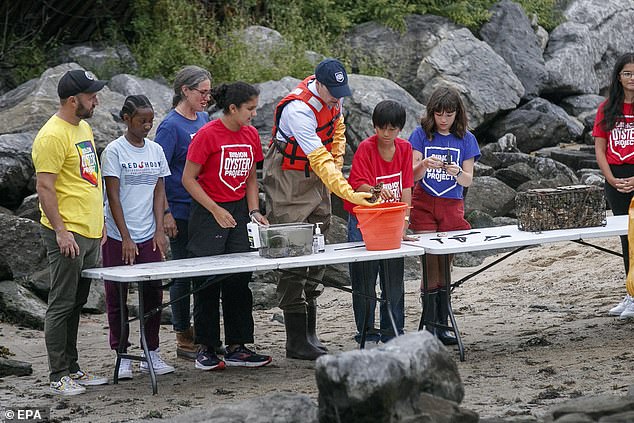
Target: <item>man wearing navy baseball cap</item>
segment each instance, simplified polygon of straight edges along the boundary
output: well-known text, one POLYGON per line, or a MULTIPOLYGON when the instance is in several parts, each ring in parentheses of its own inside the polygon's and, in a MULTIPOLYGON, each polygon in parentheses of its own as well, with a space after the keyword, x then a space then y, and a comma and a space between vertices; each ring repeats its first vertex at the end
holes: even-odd
MULTIPOLYGON (((276 109, 271 145, 265 157, 263 185, 266 197, 267 217, 270 223, 321 222, 322 233, 327 233, 330 223, 331 209, 330 192, 355 204, 372 206, 367 200, 372 194, 354 191, 341 173, 346 148, 345 127, 342 110, 343 98, 351 95, 346 69, 340 61, 330 58, 318 63, 314 74, 305 79, 290 93, 281 100, 276 109)), ((319 340, 316 333, 316 300, 323 290, 323 285, 305 279, 282 274, 278 283, 279 307, 283 310, 287 337, 286 344, 286 357, 312 361, 328 351, 319 340)), ((323 276, 323 266, 295 272, 320 280, 323 276)))
POLYGON ((330 95, 338 99, 348 96, 351 96, 351 91, 348 85, 348 78, 347 73, 342 63, 335 59, 326 59, 318 64, 315 70, 315 77, 317 81, 327 88, 330 95))
POLYGON ((83 269, 97 267, 99 263, 100 240, 102 236, 104 223, 101 173, 91 127, 84 119, 91 117, 98 103, 97 94, 107 82, 98 80, 85 70, 70 70, 61 77, 58 84, 60 103, 58 110, 39 131, 33 143, 32 158, 37 177, 36 186, 41 211, 40 232, 42 241, 47 251, 51 280, 44 328, 49 367, 50 391, 58 395, 76 395, 85 392, 84 386, 107 384, 107 378, 93 375, 81 369, 78 363, 77 336, 82 306, 86 303, 90 288, 91 280, 80 276, 83 269))

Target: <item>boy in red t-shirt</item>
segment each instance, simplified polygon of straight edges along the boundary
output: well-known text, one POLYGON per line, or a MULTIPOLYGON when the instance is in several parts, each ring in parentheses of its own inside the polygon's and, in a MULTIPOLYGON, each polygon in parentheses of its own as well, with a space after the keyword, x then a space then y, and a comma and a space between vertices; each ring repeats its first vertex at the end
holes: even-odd
MULTIPOLYGON (((358 147, 353 158, 351 172, 348 180, 352 188, 358 192, 368 192, 379 183, 384 184, 380 196, 383 201, 400 201, 411 205, 411 189, 414 184, 412 162, 412 148, 410 142, 397 137, 405 124, 406 112, 402 105, 394 101, 386 100, 377 104, 373 112, 372 119, 376 134, 361 142, 358 147)), ((378 331, 374 326, 376 301, 368 299, 368 296, 376 296, 375 287, 379 270, 383 287, 381 298, 389 300, 399 334, 403 334, 404 320, 404 258, 394 258, 386 261, 371 261, 349 264, 350 275, 353 291, 361 295, 353 295, 353 308, 357 330, 355 341, 360 342, 367 300, 370 304, 366 318, 367 342, 386 342, 395 336, 388 316, 386 303, 382 301, 380 309, 380 326, 378 331), (389 286, 385 286, 384 274, 389 267, 390 281, 389 286)), ((348 231, 348 241, 362 241, 361 233, 357 227, 358 221, 353 211, 354 204, 344 201, 344 208, 349 212, 348 231)), ((407 222, 403 230, 403 240, 411 240, 406 234, 407 222)))

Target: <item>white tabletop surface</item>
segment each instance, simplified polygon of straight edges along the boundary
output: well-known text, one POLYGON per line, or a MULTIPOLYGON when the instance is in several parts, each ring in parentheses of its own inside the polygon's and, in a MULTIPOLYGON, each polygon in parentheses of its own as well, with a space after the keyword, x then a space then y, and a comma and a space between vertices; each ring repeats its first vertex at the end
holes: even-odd
POLYGON ((326 252, 304 256, 272 259, 262 257, 256 252, 230 254, 162 262, 104 268, 87 269, 81 273, 85 277, 122 282, 129 282, 165 279, 176 277, 191 277, 254 271, 285 269, 307 266, 344 263, 412 256, 427 254, 447 254, 494 249, 511 248, 548 243, 615 236, 627 234, 628 216, 607 217, 607 226, 531 232, 521 231, 514 225, 449 232, 440 237, 438 233, 422 234, 416 242, 411 241, 403 242, 400 249, 379 251, 369 251, 365 249, 362 242, 326 245, 326 252), (453 237, 463 235, 464 243, 453 237), (432 238, 442 238, 442 244, 432 238), (501 238, 486 240, 487 236, 501 238), (464 234, 477 232, 469 235, 464 234))
POLYGON ((102 279, 120 282, 129 282, 164 279, 175 277, 189 277, 204 276, 242 272, 282 269, 289 269, 306 266, 344 263, 423 255, 424 251, 421 246, 403 244, 400 249, 377 251, 367 251, 362 242, 327 245, 324 253, 284 258, 263 258, 257 252, 239 253, 162 262, 140 264, 129 266, 123 266, 87 269, 82 272, 82 276, 97 279, 102 279))
POLYGON ((435 233, 417 235, 420 239, 416 242, 404 242, 404 244, 421 247, 425 250, 425 254, 450 254, 493 249, 510 248, 564 241, 568 241, 624 235, 628 233, 628 216, 611 216, 607 218, 607 224, 604 226, 543 231, 544 232, 532 232, 520 231, 516 225, 484 228, 449 232, 440 237, 435 233), (464 235, 464 242, 454 238, 457 235, 464 235), (442 244, 438 242, 433 238, 441 238, 442 244), (471 232, 479 232, 469 235, 465 235, 471 232), (490 237, 500 237, 496 239, 490 237))

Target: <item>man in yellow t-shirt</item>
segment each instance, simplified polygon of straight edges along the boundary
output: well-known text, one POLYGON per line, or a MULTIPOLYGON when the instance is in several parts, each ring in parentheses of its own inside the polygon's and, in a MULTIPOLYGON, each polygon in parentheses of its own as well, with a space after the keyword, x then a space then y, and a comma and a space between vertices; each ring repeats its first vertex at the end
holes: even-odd
POLYGON ((91 126, 82 119, 90 118, 98 104, 97 94, 107 82, 100 81, 84 70, 70 70, 63 75, 58 83, 59 109, 38 132, 32 147, 32 158, 37 176, 36 186, 41 210, 41 237, 48 256, 51 282, 44 331, 49 364, 51 392, 62 395, 75 395, 85 392, 84 385, 99 385, 107 383, 107 378, 98 377, 81 370, 78 363, 77 336, 81 310, 88 297, 91 280, 81 277, 81 270, 98 266, 100 246, 104 222, 101 174, 91 126))

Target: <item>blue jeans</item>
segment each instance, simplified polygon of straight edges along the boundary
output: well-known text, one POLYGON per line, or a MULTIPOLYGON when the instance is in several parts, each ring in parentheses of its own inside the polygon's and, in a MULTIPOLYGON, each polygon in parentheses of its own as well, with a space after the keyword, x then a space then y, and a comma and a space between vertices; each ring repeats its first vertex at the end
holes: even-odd
MULTIPOLYGON (((172 313, 172 322, 174 330, 178 332, 186 331, 190 326, 190 297, 189 293, 191 292, 192 282, 190 278, 180 278, 174 280, 169 289, 170 295, 170 301, 184 296, 185 297, 171 305, 172 313)), ((170 240, 170 246, 172 254, 172 259, 183 259, 188 257, 187 247, 188 239, 188 220, 176 219, 178 233, 176 238, 170 240)))
MULTIPOLYGON (((403 333, 404 323, 404 258, 399 258, 385 260, 379 260, 349 263, 349 268, 352 287, 354 292, 370 296, 376 296, 376 286, 377 276, 380 276, 382 284, 385 288, 381 293, 381 299, 389 299, 399 335, 403 333), (389 283, 385 280, 386 271, 389 276, 389 283)), ((367 333, 366 340, 370 342, 386 342, 394 337, 393 329, 388 315, 386 302, 382 301, 380 307, 380 327, 378 331, 375 327, 375 315, 376 301, 359 295, 353 295, 353 309, 357 331, 355 341, 360 342, 366 305, 366 301, 370 304, 366 320, 367 333)), ((357 228, 358 220, 351 214, 348 221, 348 242, 363 241, 361 231, 357 228)))

